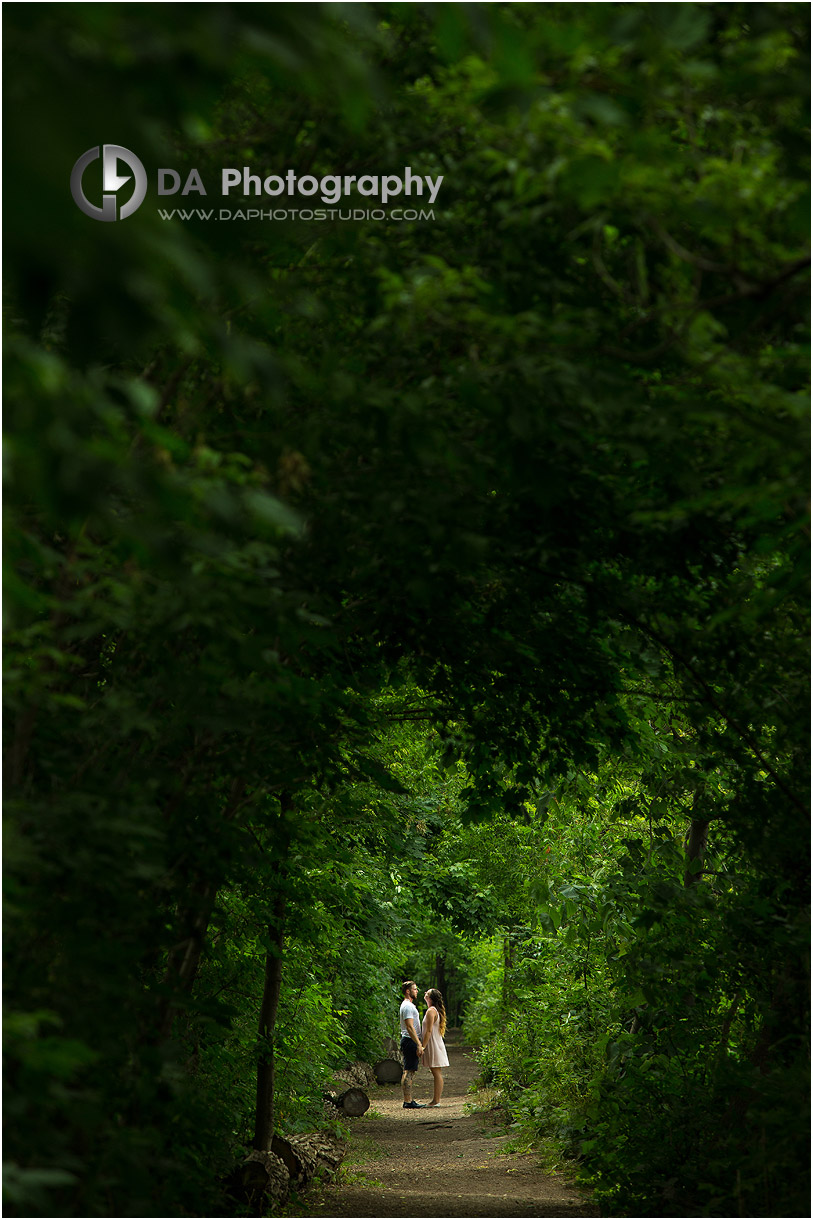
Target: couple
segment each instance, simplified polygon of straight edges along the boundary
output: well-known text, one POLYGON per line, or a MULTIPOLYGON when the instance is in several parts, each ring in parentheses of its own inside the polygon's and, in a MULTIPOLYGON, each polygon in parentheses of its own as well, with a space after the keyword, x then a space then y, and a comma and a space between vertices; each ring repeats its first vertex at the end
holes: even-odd
POLYGON ((437 989, 431 988, 423 996, 427 1007, 422 1026, 416 1003, 418 989, 415 981, 407 980, 402 985, 404 999, 400 1007, 401 1050, 404 1064, 402 1083, 405 1109, 425 1108, 423 1104, 412 1100, 412 1081, 420 1061, 433 1072, 434 1088, 433 1099, 426 1108, 439 1106, 443 1088, 442 1068, 450 1065, 442 1037, 446 1029, 446 1014, 442 995, 437 989))

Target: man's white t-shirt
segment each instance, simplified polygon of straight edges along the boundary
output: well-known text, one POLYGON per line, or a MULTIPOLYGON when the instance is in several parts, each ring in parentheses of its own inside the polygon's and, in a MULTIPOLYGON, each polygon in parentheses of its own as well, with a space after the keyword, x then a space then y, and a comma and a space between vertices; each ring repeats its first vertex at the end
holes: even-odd
POLYGON ((399 1013, 401 1037, 411 1037, 406 1022, 407 1018, 412 1018, 416 1037, 420 1040, 421 1032, 421 1025, 419 1013, 415 1004, 410 1000, 405 998, 400 1007, 399 1013))

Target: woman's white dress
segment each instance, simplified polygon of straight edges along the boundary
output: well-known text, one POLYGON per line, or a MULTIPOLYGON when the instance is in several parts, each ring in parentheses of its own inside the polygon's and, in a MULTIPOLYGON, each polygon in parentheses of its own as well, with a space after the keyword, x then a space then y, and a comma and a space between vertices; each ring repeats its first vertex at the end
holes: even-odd
POLYGON ((440 1013, 435 1009, 436 1017, 431 1034, 427 1042, 426 1035, 429 1013, 433 1010, 428 1008, 422 1023, 421 1039, 425 1047, 424 1053, 420 1061, 421 1065, 427 1068, 449 1066, 449 1061, 444 1042, 439 1033, 440 1013))

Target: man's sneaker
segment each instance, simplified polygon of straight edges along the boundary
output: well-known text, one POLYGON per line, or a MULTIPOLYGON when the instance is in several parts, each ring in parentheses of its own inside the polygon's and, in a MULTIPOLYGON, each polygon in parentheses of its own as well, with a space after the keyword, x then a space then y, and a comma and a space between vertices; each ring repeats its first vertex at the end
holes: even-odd
POLYGON ((414 1100, 412 1101, 403 1103, 403 1108, 426 1108, 422 1103, 418 1103, 414 1100))

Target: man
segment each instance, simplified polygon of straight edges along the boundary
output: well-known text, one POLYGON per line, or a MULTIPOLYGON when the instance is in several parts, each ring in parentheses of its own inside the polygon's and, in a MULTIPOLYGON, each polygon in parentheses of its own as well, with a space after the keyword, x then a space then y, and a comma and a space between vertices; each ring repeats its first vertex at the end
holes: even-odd
POLYGON ((420 1039, 420 1017, 415 1003, 418 993, 417 984, 411 980, 405 980, 401 986, 404 998, 399 1011, 401 1039, 401 1049, 404 1065, 401 1083, 404 1097, 403 1108, 424 1108, 422 1104, 412 1100, 412 1082, 419 1065, 419 1061, 424 1049, 420 1039))

